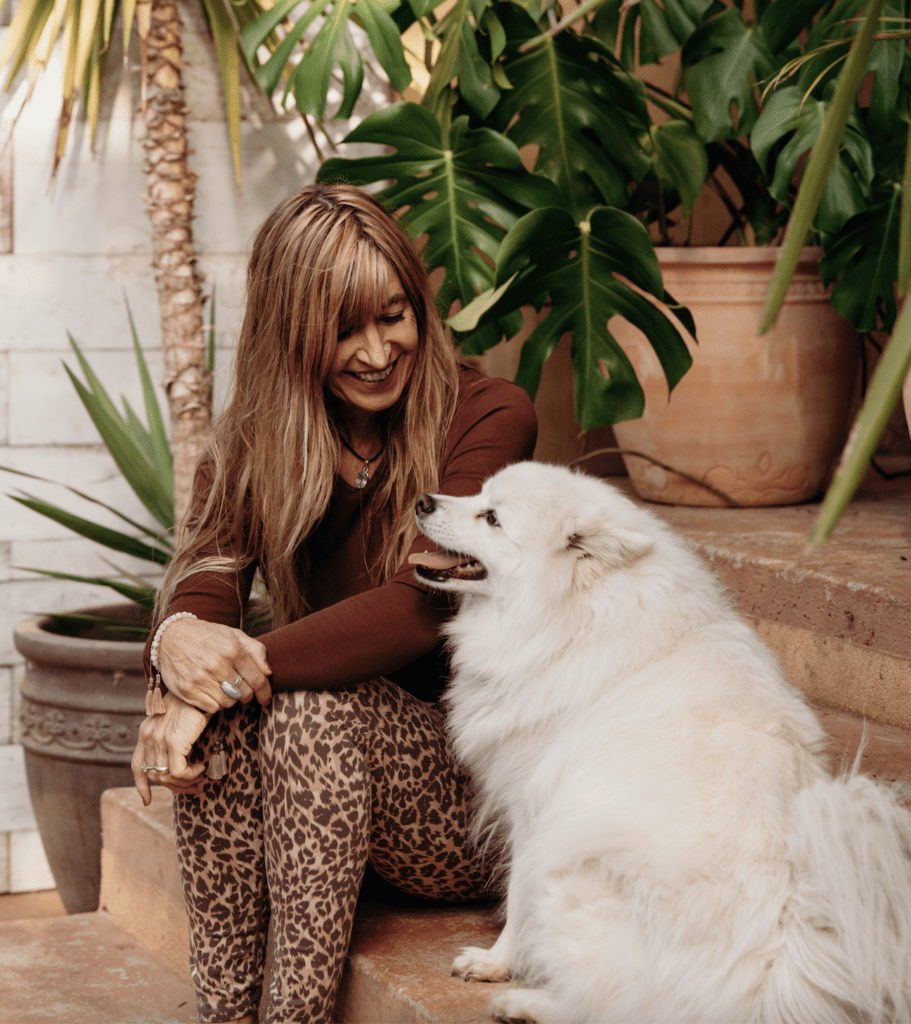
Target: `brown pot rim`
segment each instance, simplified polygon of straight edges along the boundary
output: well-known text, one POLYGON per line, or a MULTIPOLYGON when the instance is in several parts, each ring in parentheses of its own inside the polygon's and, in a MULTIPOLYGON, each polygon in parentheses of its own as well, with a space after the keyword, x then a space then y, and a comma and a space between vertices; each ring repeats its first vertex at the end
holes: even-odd
MULTIPOLYGON (((35 663, 83 668, 118 669, 143 671, 144 639, 125 641, 105 640, 76 637, 50 632, 45 627, 53 620, 51 615, 37 615, 14 626, 14 642, 17 649, 26 659, 35 663)), ((74 613, 97 613, 134 607, 130 602, 74 609, 74 613)))
MULTIPOLYGON (((656 246, 655 250, 660 264, 748 265, 753 264, 767 265, 777 263, 782 253, 782 247, 778 246, 755 247, 741 246, 656 246)), ((809 246, 802 249, 799 262, 817 264, 824 254, 820 246, 809 246)))

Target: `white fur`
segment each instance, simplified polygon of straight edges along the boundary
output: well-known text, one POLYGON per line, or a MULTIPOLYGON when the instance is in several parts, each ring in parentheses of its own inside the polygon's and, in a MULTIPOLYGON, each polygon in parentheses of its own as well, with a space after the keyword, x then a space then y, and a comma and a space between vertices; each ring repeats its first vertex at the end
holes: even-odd
POLYGON ((460 611, 448 627, 455 674, 446 696, 454 748, 480 787, 479 832, 497 837, 508 881, 505 928, 492 950, 464 949, 453 969, 464 978, 523 981, 496 996, 490 1011, 500 1019, 638 1024, 822 1024, 911 1021, 911 816, 891 790, 855 774, 833 781, 823 762, 825 735, 801 695, 786 682, 774 657, 739 619, 704 565, 663 523, 600 481, 551 466, 523 462, 497 473, 474 498, 435 497, 436 509, 417 518, 426 535, 445 547, 471 555, 487 567, 486 579, 444 581, 437 586, 462 593, 460 611))

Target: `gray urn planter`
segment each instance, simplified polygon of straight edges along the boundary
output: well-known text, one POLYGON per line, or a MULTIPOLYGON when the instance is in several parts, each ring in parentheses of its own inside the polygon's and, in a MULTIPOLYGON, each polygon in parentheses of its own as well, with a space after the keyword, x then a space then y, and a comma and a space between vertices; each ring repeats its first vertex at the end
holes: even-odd
MULTIPOLYGON (((109 639, 118 633, 110 627, 91 628, 82 635, 65 635, 51 631, 52 619, 45 615, 25 621, 14 629, 15 646, 27 661, 21 688, 21 733, 29 790, 39 831, 62 900, 69 913, 91 912, 99 906, 101 841, 100 796, 108 788, 133 785, 130 762, 145 709, 146 682, 142 664, 143 640, 109 639)), ((93 614, 144 621, 149 613, 137 606, 114 605, 82 610, 93 614)))

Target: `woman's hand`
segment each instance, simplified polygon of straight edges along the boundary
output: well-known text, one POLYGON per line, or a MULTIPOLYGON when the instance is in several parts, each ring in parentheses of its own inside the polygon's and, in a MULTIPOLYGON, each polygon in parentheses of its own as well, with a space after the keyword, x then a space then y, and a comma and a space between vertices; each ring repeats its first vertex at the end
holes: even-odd
POLYGON ((203 731, 210 717, 170 692, 164 696, 165 710, 163 714, 147 717, 140 727, 138 740, 131 764, 135 785, 145 806, 152 802, 149 775, 172 792, 196 794, 199 790, 202 774, 206 767, 205 763, 190 765, 188 758, 192 747, 203 731))
POLYGON ((242 702, 247 703, 255 696, 263 706, 271 701, 271 688, 267 677, 271 672, 263 644, 235 628, 191 618, 183 618, 170 623, 161 635, 158 650, 158 663, 162 678, 168 689, 184 701, 210 715, 237 702, 222 690, 221 683, 225 681, 240 690, 242 702))

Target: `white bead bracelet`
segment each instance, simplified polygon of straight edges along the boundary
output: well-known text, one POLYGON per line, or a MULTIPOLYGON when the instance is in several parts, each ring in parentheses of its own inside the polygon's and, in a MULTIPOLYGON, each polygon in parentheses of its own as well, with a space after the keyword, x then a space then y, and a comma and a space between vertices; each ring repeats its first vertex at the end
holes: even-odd
POLYGON ((173 622, 183 618, 190 618, 195 619, 198 617, 193 613, 184 611, 171 614, 162 621, 155 632, 150 648, 150 658, 152 666, 157 670, 159 669, 158 660, 158 652, 161 638, 165 629, 173 622))

